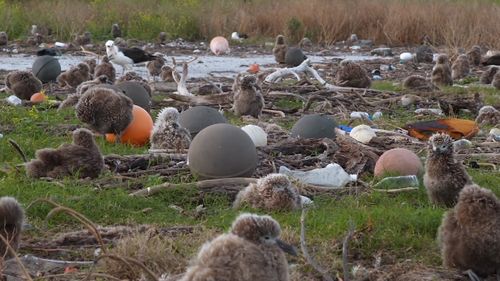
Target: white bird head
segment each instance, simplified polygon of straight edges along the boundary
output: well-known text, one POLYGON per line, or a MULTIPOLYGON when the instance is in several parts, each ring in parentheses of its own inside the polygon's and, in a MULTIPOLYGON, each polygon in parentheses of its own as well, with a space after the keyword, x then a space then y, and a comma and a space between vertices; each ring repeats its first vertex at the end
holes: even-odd
POLYGON ((114 45, 114 41, 110 40, 108 40, 105 44, 106 50, 108 57, 111 54, 116 54, 116 46, 114 45))

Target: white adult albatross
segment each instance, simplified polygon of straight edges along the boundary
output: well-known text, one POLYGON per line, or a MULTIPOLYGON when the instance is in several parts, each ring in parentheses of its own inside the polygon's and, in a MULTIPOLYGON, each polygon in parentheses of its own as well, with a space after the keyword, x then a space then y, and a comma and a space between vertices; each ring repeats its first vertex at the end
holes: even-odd
POLYGON ((114 44, 115 41, 109 40, 105 43, 107 56, 110 61, 114 63, 122 66, 124 73, 125 69, 130 70, 132 69, 132 65, 138 63, 142 62, 149 61, 156 59, 156 56, 149 53, 141 49, 136 47, 130 48, 120 48, 114 44))

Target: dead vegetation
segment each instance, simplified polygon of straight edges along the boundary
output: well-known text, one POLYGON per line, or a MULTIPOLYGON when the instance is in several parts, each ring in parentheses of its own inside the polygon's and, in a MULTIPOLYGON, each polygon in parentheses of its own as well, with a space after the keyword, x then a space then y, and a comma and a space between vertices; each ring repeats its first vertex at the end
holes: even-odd
POLYGON ((125 36, 133 36, 144 39, 154 39, 160 31, 165 31, 171 35, 194 39, 209 38, 219 35, 228 35, 234 30, 254 36, 274 37, 279 34, 285 34, 294 44, 305 36, 316 42, 329 45, 337 41, 346 40, 353 32, 360 38, 369 39, 394 46, 400 45, 420 44, 426 34, 433 45, 447 45, 453 47, 469 47, 480 42, 488 47, 499 46, 498 25, 500 18, 500 7, 492 1, 477 0, 473 1, 436 1, 364 0, 314 0, 305 2, 297 0, 255 1, 205 1, 193 1, 175 4, 170 1, 117 1, 119 0, 90 2, 74 0, 57 2, 43 1, 25 1, 22 6, 12 6, 13 10, 9 12, 5 11, 2 24, 9 33, 18 33, 9 37, 13 38, 27 31, 32 23, 50 28, 58 38, 68 38, 89 29, 96 38, 108 36, 111 23, 122 22, 124 18, 132 21, 135 25, 122 25, 125 36), (113 8, 114 14, 110 16, 102 16, 103 12, 113 8), (142 11, 141 15, 134 14, 139 7, 142 11), (24 18, 35 19, 34 22, 23 21, 24 18), (20 26, 12 26, 13 21, 20 26))

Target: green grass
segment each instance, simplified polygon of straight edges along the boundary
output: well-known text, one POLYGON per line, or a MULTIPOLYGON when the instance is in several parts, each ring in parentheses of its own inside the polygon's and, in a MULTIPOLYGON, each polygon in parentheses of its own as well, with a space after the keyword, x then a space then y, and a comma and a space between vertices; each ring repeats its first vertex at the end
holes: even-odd
MULTIPOLYGON (((17 141, 29 158, 33 158, 36 150, 45 147, 55 147, 71 140, 71 136, 61 131, 60 127, 69 124, 80 124, 71 109, 58 112, 42 104, 31 108, 0 105, 0 132, 4 134, 0 141, 0 195, 14 196, 25 206, 39 198, 49 198, 61 204, 75 209, 100 225, 133 224, 153 224, 163 226, 186 225, 199 225, 219 231, 226 231, 239 212, 232 209, 230 200, 224 195, 212 195, 200 197, 198 191, 189 185, 163 192, 149 198, 130 198, 126 185, 115 188, 97 188, 90 182, 67 178, 55 183, 27 178, 22 168, 18 171, 14 167, 22 162, 7 141, 10 137, 17 141), (208 209, 200 218, 190 215, 200 203, 208 209), (187 211, 182 213, 169 206, 177 205, 187 211)), ((416 191, 391 195, 377 192, 337 199, 327 196, 314 196, 315 207, 309 212, 307 220, 307 240, 319 261, 325 263, 334 258, 340 258, 340 244, 351 220, 355 223, 358 234, 351 244, 351 249, 356 255, 357 260, 371 262, 376 254, 383 253, 396 257, 397 261, 409 259, 432 266, 440 265, 441 261, 435 241, 436 232, 445 209, 434 207, 429 203, 423 187, 416 191)), ((279 221, 294 244, 298 246, 300 212, 274 212, 269 214, 279 221)), ((27 236, 41 236, 46 215, 52 209, 48 205, 40 203, 27 210, 28 221, 34 226, 34 230, 28 231, 27 236)), ((492 190, 500 196, 499 172, 468 170, 475 182, 492 190)), ((99 138, 98 143, 103 153, 130 154, 144 153, 148 148, 111 144, 99 138)), ((49 235, 79 226, 75 220, 65 215, 57 215, 48 222, 49 235)), ((398 109, 384 116, 384 121, 398 126, 413 119, 411 111, 398 109)), ((159 184, 162 180, 156 176, 146 176, 138 179, 145 187, 159 184)), ((242 119, 226 112, 227 120, 236 125, 244 124, 242 119)), ((375 83, 376 88, 389 89, 392 83, 375 83)), ((108 171, 97 180, 112 178, 108 171)), ((341 270, 341 264, 334 262, 334 270, 341 270)), ((286 122, 285 127, 289 128, 293 122, 286 122)), ((246 209, 253 212, 265 213, 261 211, 246 209)), ((492 92, 494 98, 498 97, 498 93, 492 92)), ((7 94, 0 94, 3 99, 7 94)), ((293 107, 296 102, 289 102, 293 107)))

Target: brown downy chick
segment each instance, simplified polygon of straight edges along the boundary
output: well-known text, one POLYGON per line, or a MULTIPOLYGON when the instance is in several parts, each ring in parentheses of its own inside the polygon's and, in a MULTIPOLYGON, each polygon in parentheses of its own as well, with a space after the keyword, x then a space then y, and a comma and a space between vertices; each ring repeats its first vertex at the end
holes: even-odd
POLYGON ((113 23, 115 24, 112 24, 111 35, 112 33, 112 38, 114 39, 118 37, 121 37, 122 35, 121 30, 118 24, 117 23, 113 23))
POLYGON ((154 78, 152 79, 155 80, 157 76, 159 76, 160 75, 162 71, 162 67, 163 67, 165 63, 165 59, 162 56, 158 55, 154 60, 147 62, 146 66, 150 75, 154 78))
POLYGON ((119 135, 125 130, 132 120, 133 118, 132 112, 133 104, 132 100, 123 94, 110 89, 98 87, 93 87, 86 91, 81 97, 79 101, 76 105, 76 115, 79 120, 87 125, 95 131, 101 134, 111 133, 119 135))
MULTIPOLYGON (((18 203, 16 199, 12 197, 5 196, 0 198, 0 234, 9 241, 9 244, 15 252, 18 250, 20 244, 20 240, 24 218, 24 211, 20 204, 18 203)), ((15 256, 9 251, 7 246, 4 242, 0 240, 0 260, 3 256, 7 260, 15 256)))
POLYGON ((496 73, 500 72, 500 66, 491 66, 481 74, 480 79, 480 83, 485 84, 491 84, 496 73))
POLYGON ((485 106, 481 107, 475 120, 476 123, 480 126, 490 125, 493 126, 500 124, 500 111, 495 108, 496 107, 490 106, 485 106))
POLYGON ((280 64, 284 64, 285 62, 285 56, 288 48, 285 42, 285 39, 283 35, 279 35, 276 37, 275 44, 273 50, 272 49, 276 62, 280 64))
POLYGON ((339 86, 348 87, 365 88, 369 88, 371 85, 371 80, 367 73, 365 69, 358 64, 352 61, 348 60, 343 60, 340 64, 335 77, 335 83, 339 86))
POLYGON ((269 216, 261 216, 250 214, 242 214, 234 221, 230 233, 223 234, 211 241, 204 244, 196 257, 191 263, 181 281, 195 281, 224 280, 231 281, 235 280, 242 281, 289 281, 288 264, 284 252, 296 255, 295 249, 279 239, 281 229, 279 223, 269 216))
POLYGON ((180 126, 178 122, 179 114, 176 108, 169 107, 163 109, 158 115, 151 133, 151 149, 174 149, 179 151, 183 149, 188 149, 191 141, 191 137, 188 130, 180 126))
POLYGON ((449 60, 447 55, 438 55, 436 63, 434 67, 433 67, 431 80, 434 85, 439 86, 448 86, 453 84, 453 82, 451 74, 451 70, 449 64, 449 60))
POLYGON ((442 223, 438 231, 438 239, 440 246, 444 265, 451 268, 456 268, 462 270, 471 270, 477 274, 485 277, 496 273, 500 273, 500 201, 492 191, 473 184, 465 187, 460 193, 457 205, 451 210, 444 215, 442 223))
POLYGON ((270 211, 275 210, 289 211, 301 208, 301 199, 298 190, 290 181, 286 175, 278 174, 270 174, 265 177, 258 180, 257 183, 251 183, 244 189, 239 192, 233 204, 233 208, 240 208, 246 204, 253 208, 257 208, 270 211))
POLYGON ((250 115, 258 119, 262 112, 264 105, 264 100, 261 91, 261 89, 257 82, 257 78, 253 75, 249 75, 244 77, 240 83, 238 75, 233 85, 234 96, 233 100, 233 109, 237 116, 250 115))
POLYGON ((404 89, 420 91, 430 92, 437 89, 431 82, 424 77, 419 75, 411 75, 406 78, 403 82, 403 87, 404 89))
POLYGON ((30 72, 26 71, 15 71, 10 73, 6 76, 5 83, 7 88, 15 95, 20 99, 29 100, 33 94, 39 92, 42 88, 42 82, 37 78, 30 72))
POLYGON ((26 164, 26 169, 28 177, 37 178, 43 177, 60 178, 77 175, 80 178, 97 178, 104 167, 104 162, 103 157, 94 139, 93 133, 86 129, 82 128, 73 131, 73 144, 64 144, 55 149, 51 148, 40 149, 36 151, 36 158, 26 164))
POLYGON ((95 86, 106 84, 111 84, 108 79, 109 78, 105 75, 101 75, 95 79, 88 81, 84 82, 77 87, 76 92, 77 93, 68 95, 66 99, 59 105, 58 110, 60 110, 64 108, 71 107, 75 106, 78 102, 81 96, 89 89, 95 86))
POLYGON ((87 81, 91 79, 89 66, 85 63, 80 63, 75 67, 73 67, 66 71, 67 72, 62 73, 57 77, 57 81, 61 87, 69 86, 73 88, 75 88, 83 82, 87 81))
POLYGON ((478 66, 481 62, 481 47, 477 45, 474 45, 471 50, 466 53, 467 56, 471 65, 478 66))
POLYGON ((468 58, 466 55, 459 55, 455 61, 452 66, 452 79, 454 80, 458 80, 464 78, 468 76, 470 72, 470 68, 468 58))
POLYGON ((89 72, 91 77, 93 77, 93 76, 95 72, 95 68, 97 64, 96 63, 96 59, 86 59, 88 60, 84 60, 84 64, 85 62, 89 67, 89 72))
POLYGON ((160 79, 165 82, 173 82, 175 81, 173 77, 174 73, 174 69, 170 66, 169 65, 165 65, 161 67, 160 79))
POLYGON ((500 90, 500 72, 496 71, 498 72, 494 75, 491 85, 497 89, 500 90))
POLYGON ((119 78, 117 82, 130 81, 138 82, 147 92, 150 97, 152 96, 152 90, 147 80, 144 79, 134 71, 128 71, 130 72, 126 72, 123 76, 119 78))
POLYGON ((430 201, 434 204, 449 207, 453 207, 457 200, 459 193, 465 185, 473 183, 463 165, 454 158, 454 152, 453 139, 448 135, 443 133, 439 133, 433 135, 429 140, 428 155, 425 167, 424 182, 430 201))
POLYGON ((4 46, 8 44, 8 36, 6 32, 2 31, 1 33, 0 31, 0 46, 4 46))
POLYGON ((100 64, 95 67, 94 73, 94 77, 98 77, 102 75, 106 75, 111 83, 114 83, 116 79, 116 71, 113 65, 109 61, 108 57, 104 56, 100 64))
POLYGON ((91 33, 87 31, 82 34, 83 35, 78 35, 75 40, 75 42, 78 46, 82 46, 86 45, 91 44, 92 39, 91 37, 91 33))

